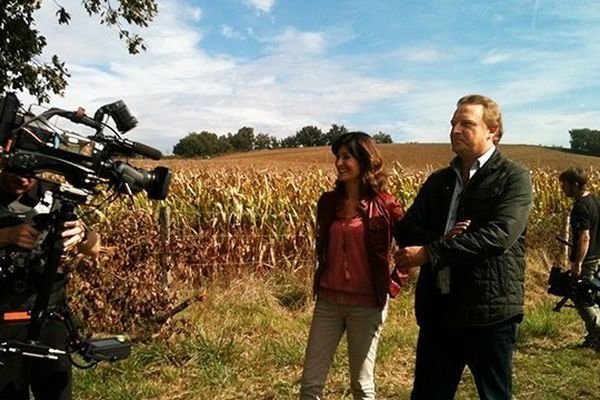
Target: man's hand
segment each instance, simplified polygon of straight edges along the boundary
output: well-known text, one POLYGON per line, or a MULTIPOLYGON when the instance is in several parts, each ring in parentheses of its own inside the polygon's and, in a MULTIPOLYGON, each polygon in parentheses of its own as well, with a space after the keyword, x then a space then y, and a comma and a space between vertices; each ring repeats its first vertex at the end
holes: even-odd
POLYGON ((5 233, 9 243, 17 246, 26 250, 31 250, 34 246, 40 233, 39 231, 32 226, 28 224, 21 224, 9 228, 5 228, 5 233))
POLYGON ((465 232, 468 228, 470 224, 471 220, 464 220, 466 221, 461 221, 456 223, 453 228, 452 227, 448 233, 442 238, 445 240, 450 240, 460 235, 465 232))
POLYGON ((571 265, 571 277, 576 278, 578 278, 581 273, 582 265, 582 263, 574 262, 572 262, 571 265))
POLYGON ((73 221, 68 221, 63 224, 64 229, 61 233, 61 237, 63 240, 63 250, 67 250, 82 242, 85 237, 85 229, 81 220, 75 220, 73 221))
POLYGON ((406 269, 414 267, 418 267, 424 264, 428 261, 428 256, 423 246, 408 246, 410 247, 401 248, 395 255, 396 265, 401 268, 406 269))

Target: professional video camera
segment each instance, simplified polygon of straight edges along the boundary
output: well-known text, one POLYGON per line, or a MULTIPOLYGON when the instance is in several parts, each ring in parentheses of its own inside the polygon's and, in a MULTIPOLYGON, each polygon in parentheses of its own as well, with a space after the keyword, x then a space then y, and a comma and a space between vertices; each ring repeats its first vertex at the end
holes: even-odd
POLYGON ((157 167, 152 172, 133 167, 128 163, 115 159, 116 156, 125 156, 140 155, 156 160, 162 157, 161 152, 141 143, 122 139, 118 132, 102 121, 107 113, 115 122, 117 130, 122 134, 137 126, 137 120, 122 100, 103 106, 97 110, 93 118, 88 117, 81 108, 76 111, 68 111, 57 108, 52 108, 36 116, 29 113, 19 113, 20 103, 13 93, 9 93, 0 100, 0 145, 5 148, 0 154, 0 168, 21 174, 34 175, 43 172, 51 172, 61 175, 76 189, 81 189, 73 192, 78 203, 84 203, 87 199, 87 195, 94 193, 103 183, 123 193, 135 193, 145 189, 150 199, 164 199, 167 194, 171 173, 166 167, 157 167), (94 130, 94 134, 87 137, 61 129, 48 121, 55 117, 61 117, 94 130), (104 135, 104 127, 112 129, 115 135, 104 135), (75 194, 85 196, 79 200, 75 194))
POLYGON ((567 303, 570 299, 574 303, 577 301, 591 305, 596 304, 600 305, 600 279, 596 278, 581 280, 572 277, 569 270, 563 270, 558 266, 552 266, 548 281, 548 293, 562 298, 555 306, 553 310, 559 312, 567 303))
MULTIPOLYGON (((15 353, 27 356, 54 359, 63 352, 41 345, 38 341, 42 325, 49 317, 63 320, 71 334, 69 351, 78 353, 90 364, 106 360, 114 361, 128 357, 130 344, 117 339, 84 340, 80 338, 67 310, 60 315, 48 308, 52 288, 63 252, 61 247, 56 245, 60 238, 60 228, 64 222, 77 218, 75 208, 79 205, 88 204, 94 195, 112 189, 115 193, 132 194, 145 190, 150 199, 166 199, 172 173, 166 167, 157 167, 151 171, 135 167, 119 158, 138 155, 157 160, 162 157, 161 152, 144 144, 124 139, 120 136, 135 127, 138 122, 122 100, 102 106, 95 113, 93 118, 86 115, 84 110, 69 111, 53 107, 37 115, 23 110, 16 96, 11 92, 0 100, 0 169, 41 180, 50 184, 52 196, 60 207, 36 221, 36 227, 48 229, 48 234, 41 245, 42 253, 46 259, 33 310, 23 315, 30 320, 27 342, 2 342, 0 337, 0 353, 15 353), (68 120, 77 127, 94 132, 87 136, 60 128, 50 121, 55 118, 68 120), (116 130, 104 121, 106 115, 113 119, 116 130), (110 129, 113 134, 104 134, 104 128, 110 129)), ((0 283, 15 273, 15 266, 0 261, 0 283)))

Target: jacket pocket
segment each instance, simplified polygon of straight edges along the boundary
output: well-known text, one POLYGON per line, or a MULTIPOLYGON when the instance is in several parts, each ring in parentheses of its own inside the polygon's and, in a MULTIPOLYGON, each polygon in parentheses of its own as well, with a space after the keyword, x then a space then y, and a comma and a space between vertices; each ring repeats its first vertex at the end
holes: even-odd
POLYGON ((506 185, 507 175, 503 173, 499 175, 493 174, 489 176, 478 185, 476 185, 474 189, 470 195, 471 198, 480 200, 496 198, 502 194, 504 190, 506 185))
POLYGON ((482 200, 491 199, 495 198, 502 194, 504 187, 500 184, 498 185, 488 185, 479 187, 470 194, 470 198, 478 200, 482 200))

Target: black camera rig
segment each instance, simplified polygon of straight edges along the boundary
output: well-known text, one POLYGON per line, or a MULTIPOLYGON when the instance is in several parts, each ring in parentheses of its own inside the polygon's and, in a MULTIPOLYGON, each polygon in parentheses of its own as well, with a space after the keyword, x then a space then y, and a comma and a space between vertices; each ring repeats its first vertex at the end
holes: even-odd
MULTIPOLYGON (((571 276, 570 270, 564 270, 559 266, 553 266, 550 270, 547 293, 563 298, 555 304, 553 311, 560 312, 563 307, 576 307, 573 305, 566 305, 570 299, 573 304, 577 303, 591 305, 596 304, 600 305, 600 277, 593 277, 590 279, 581 279, 571 276)), ((555 236, 555 239, 568 248, 573 248, 573 244, 559 236, 555 236)))
MULTIPOLYGON (((135 127, 138 122, 122 100, 102 106, 91 119, 81 108, 74 112, 52 107, 38 115, 23 110, 15 94, 9 93, 0 99, 0 170, 42 180, 50 185, 52 196, 59 206, 41 220, 36 220, 36 226, 47 229, 48 233, 41 245, 42 253, 46 259, 32 310, 23 313, 25 318, 30 320, 26 341, 0 341, 0 356, 4 353, 53 359, 66 352, 49 348, 38 341, 43 323, 50 318, 63 320, 71 336, 67 353, 78 353, 91 365, 101 361, 113 361, 125 358, 129 355, 130 343, 115 338, 103 339, 80 339, 67 308, 58 313, 48 307, 52 289, 63 253, 60 238, 63 223, 77 218, 75 211, 78 205, 87 204, 95 194, 104 193, 109 189, 118 194, 130 194, 146 191, 150 199, 165 200, 172 175, 168 168, 158 167, 151 171, 135 167, 121 158, 138 155, 156 160, 162 157, 161 152, 141 143, 123 139, 121 135, 135 127), (87 136, 60 128, 49 120, 61 117, 92 133, 87 136), (116 126, 116 130, 104 122, 105 116, 111 117, 116 126), (113 134, 104 134, 104 128, 110 129, 113 134)), ((0 265, 0 281, 15 271, 0 265)))
POLYGON ((586 279, 580 279, 572 277, 569 270, 564 270, 558 266, 553 266, 550 271, 548 282, 548 293, 563 298, 557 302, 553 310, 559 312, 564 307, 575 307, 567 304, 570 299, 574 304, 577 302, 590 305, 596 304, 600 305, 600 279, 596 278, 586 279))

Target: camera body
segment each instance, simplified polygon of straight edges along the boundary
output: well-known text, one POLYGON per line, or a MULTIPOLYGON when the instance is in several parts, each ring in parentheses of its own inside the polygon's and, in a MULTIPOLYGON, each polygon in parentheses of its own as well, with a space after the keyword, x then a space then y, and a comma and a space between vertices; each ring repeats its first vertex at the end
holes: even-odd
POLYGON ((569 270, 564 270, 558 266, 553 266, 550 271, 548 282, 548 288, 547 292, 550 294, 561 297, 574 297, 576 294, 576 281, 571 276, 569 270))
MULTIPOLYGON (((170 169, 163 167, 158 167, 151 171, 133 167, 129 163, 119 160, 118 157, 139 155, 158 160, 163 156, 160 151, 144 144, 124 139, 120 136, 137 125, 137 120, 122 100, 105 105, 96 111, 94 119, 86 115, 84 110, 70 111, 57 108, 52 108, 38 115, 19 112, 20 104, 14 93, 9 93, 0 100, 0 168, 23 175, 34 176, 44 172, 50 172, 63 176, 70 185, 89 194, 99 191, 100 186, 107 185, 119 192, 133 194, 145 189, 150 199, 166 199, 171 177, 170 169), (53 118, 64 118, 94 133, 86 136, 59 128, 49 121, 53 118), (102 121, 106 115, 113 119, 119 132, 102 121), (113 130, 114 135, 106 135, 103 130, 107 127, 113 130)), ((85 202, 85 197, 78 202, 85 202)))
POLYGON ((559 266, 553 266, 550 270, 547 293, 563 298, 554 306, 554 311, 560 311, 566 304, 569 299, 574 303, 578 303, 590 305, 596 304, 600 304, 600 279, 596 278, 581 280, 572 277, 569 270, 564 270, 559 266))

